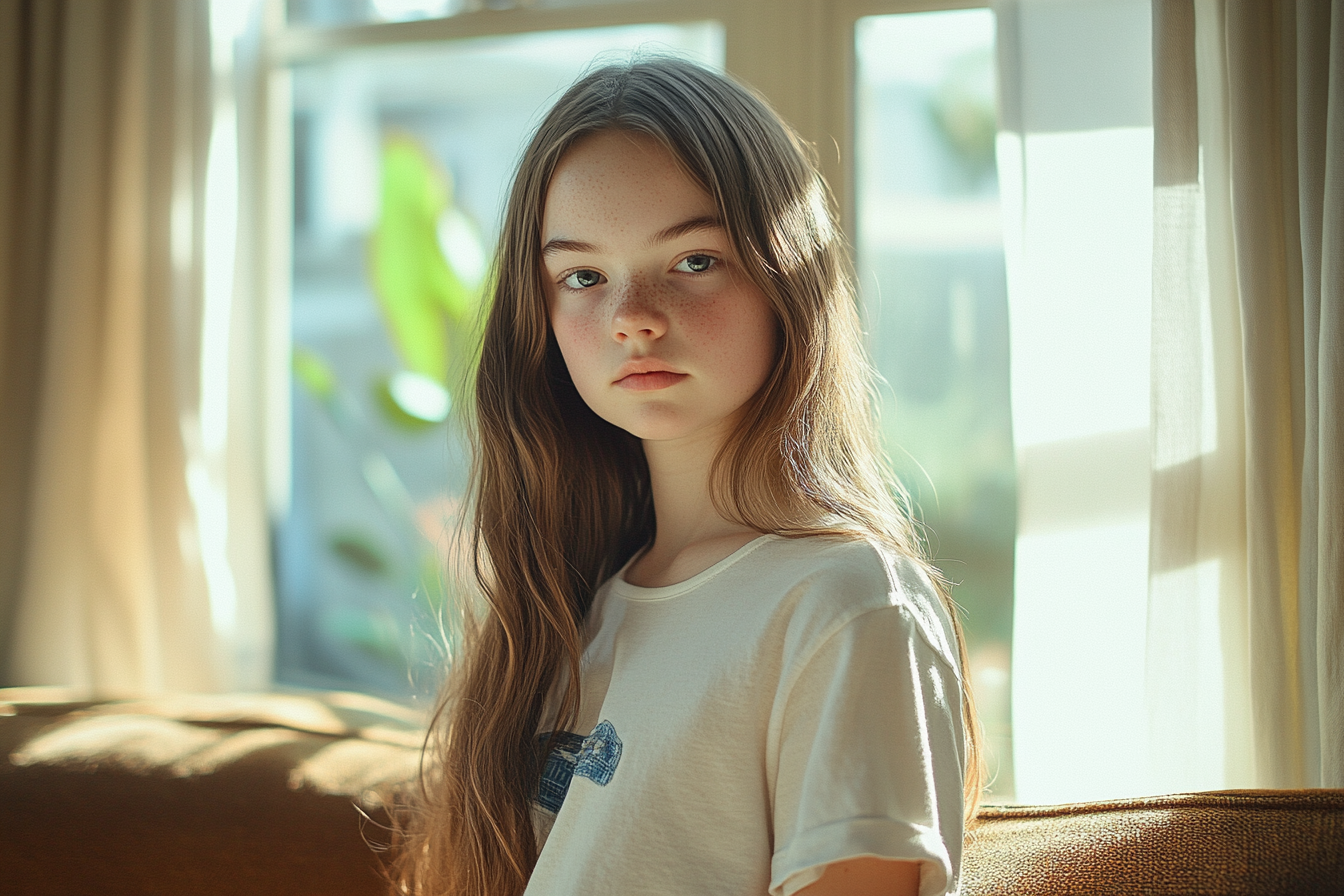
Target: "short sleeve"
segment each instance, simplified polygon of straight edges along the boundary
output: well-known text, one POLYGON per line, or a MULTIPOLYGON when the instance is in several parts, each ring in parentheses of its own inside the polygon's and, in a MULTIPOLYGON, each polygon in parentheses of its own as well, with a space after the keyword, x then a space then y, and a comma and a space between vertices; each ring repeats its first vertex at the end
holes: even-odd
POLYGON ((774 842, 770 894, 788 896, 817 879, 829 862, 868 856, 921 862, 919 896, 956 892, 963 834, 963 740, 959 676, 945 652, 934 649, 908 606, 896 605, 867 610, 839 627, 808 657, 783 697, 774 788, 774 842))

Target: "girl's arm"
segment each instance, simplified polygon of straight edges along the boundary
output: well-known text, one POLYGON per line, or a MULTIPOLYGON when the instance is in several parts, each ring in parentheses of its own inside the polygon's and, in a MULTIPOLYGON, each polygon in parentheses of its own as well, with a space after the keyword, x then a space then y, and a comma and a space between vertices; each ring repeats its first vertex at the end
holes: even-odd
POLYGON ((860 857, 828 864, 818 880, 798 891, 794 896, 917 896, 919 887, 920 865, 916 862, 889 860, 871 857, 860 857))

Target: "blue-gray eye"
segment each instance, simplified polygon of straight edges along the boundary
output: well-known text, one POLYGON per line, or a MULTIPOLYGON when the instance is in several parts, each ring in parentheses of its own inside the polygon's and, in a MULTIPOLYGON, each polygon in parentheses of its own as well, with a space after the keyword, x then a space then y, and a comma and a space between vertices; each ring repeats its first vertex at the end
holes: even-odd
POLYGON ((598 272, 587 269, 582 269, 573 272, 566 276, 562 281, 567 288, 578 290, 586 289, 601 283, 603 278, 598 272))
POLYGON ((719 260, 714 257, 706 254, 693 254, 685 258, 675 266, 673 270, 689 273, 702 273, 708 270, 719 260))

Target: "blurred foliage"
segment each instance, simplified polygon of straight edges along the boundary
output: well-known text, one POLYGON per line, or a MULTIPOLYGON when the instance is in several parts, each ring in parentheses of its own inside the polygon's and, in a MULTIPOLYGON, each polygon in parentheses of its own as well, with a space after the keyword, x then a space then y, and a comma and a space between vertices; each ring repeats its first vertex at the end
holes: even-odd
POLYGON ((361 654, 381 665, 400 670, 406 669, 409 658, 403 647, 398 624, 392 614, 384 610, 369 610, 346 608, 338 608, 322 613, 321 625, 326 635, 333 640, 349 645, 361 654))
POLYGON ((337 389, 337 380, 334 372, 326 360, 313 350, 297 345, 292 352, 292 369, 298 383, 323 404, 329 404, 335 397, 337 389))
POLYGON ((349 567, 367 576, 380 577, 388 574, 393 564, 389 560, 386 552, 370 537, 354 530, 345 530, 332 533, 328 537, 328 545, 332 552, 349 567))
POLYGON ((446 259, 438 238, 438 224, 452 204, 452 180, 414 137, 394 133, 385 140, 381 162, 381 202, 379 220, 369 239, 369 271, 371 283, 392 344, 406 369, 424 375, 450 389, 449 372, 453 354, 471 354, 475 314, 479 301, 479 289, 468 286, 446 259))
POLYGON ((961 167, 968 186, 973 187, 995 171, 995 145, 997 130, 997 110, 993 87, 995 83, 992 54, 987 50, 966 53, 950 65, 946 76, 930 98, 929 113, 935 129, 961 167))
POLYGON ((376 378, 372 386, 372 394, 375 405, 382 413, 384 421, 403 431, 412 433, 429 431, 440 425, 442 420, 431 420, 412 413, 399 402, 392 389, 391 376, 381 376, 376 378))
POLYGON ((326 638, 399 675, 424 654, 443 647, 423 642, 445 632, 443 617, 450 586, 441 559, 414 523, 415 504, 386 452, 387 429, 404 434, 441 432, 448 406, 470 400, 464 384, 479 347, 478 310, 485 287, 469 263, 460 274, 445 252, 440 233, 450 217, 456 239, 475 240, 476 267, 483 267, 477 232, 453 202, 451 178, 414 136, 394 133, 385 139, 381 158, 380 213, 367 245, 367 267, 371 290, 401 371, 375 375, 364 394, 371 400, 366 404, 340 382, 335 365, 313 349, 295 345, 291 363, 296 385, 317 400, 359 463, 353 472, 374 495, 381 513, 400 543, 389 549, 370 533, 381 526, 345 526, 327 533, 324 545, 343 570, 366 580, 379 578, 416 603, 409 626, 399 626, 391 609, 372 600, 367 607, 342 606, 323 613, 319 624, 326 638))

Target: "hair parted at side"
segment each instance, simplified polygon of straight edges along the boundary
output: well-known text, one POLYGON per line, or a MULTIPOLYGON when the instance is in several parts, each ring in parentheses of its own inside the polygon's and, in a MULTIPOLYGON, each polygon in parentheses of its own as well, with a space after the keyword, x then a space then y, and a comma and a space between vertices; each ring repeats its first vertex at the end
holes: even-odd
MULTIPOLYGON (((648 472, 639 440, 595 415, 579 397, 550 329, 541 255, 544 204, 552 174, 568 150, 587 136, 616 129, 655 138, 713 198, 743 270, 766 297, 778 322, 778 359, 772 374, 744 410, 713 466, 713 494, 720 513, 756 530, 790 536, 830 534, 880 539, 922 564, 940 591, 956 626, 956 610, 922 548, 877 447, 871 409, 871 373, 862 345, 847 253, 833 216, 831 198, 805 145, 762 99, 726 77, 675 57, 645 57, 592 70, 568 89, 541 122, 522 156, 506 208, 476 380, 472 508, 476 577, 483 600, 451 670, 431 727, 416 803, 403 818, 395 877, 397 891, 432 896, 507 896, 523 892, 537 856, 530 809, 546 755, 537 735, 545 713, 563 729, 577 713, 583 618, 595 589, 654 536, 654 520, 648 472)), ((962 693, 968 738, 965 777, 968 813, 974 810, 982 783, 978 731, 968 689, 962 693)))

